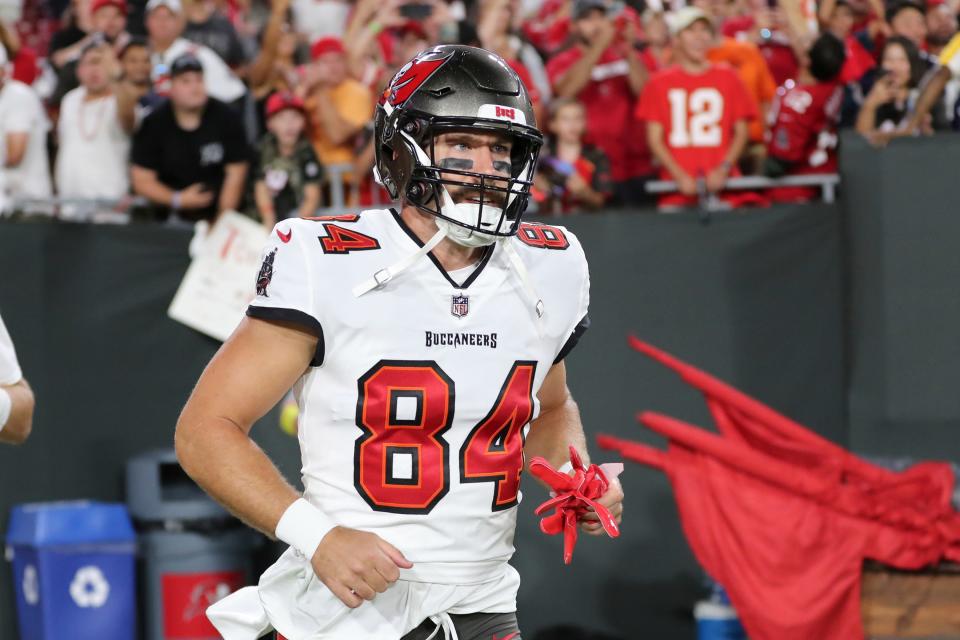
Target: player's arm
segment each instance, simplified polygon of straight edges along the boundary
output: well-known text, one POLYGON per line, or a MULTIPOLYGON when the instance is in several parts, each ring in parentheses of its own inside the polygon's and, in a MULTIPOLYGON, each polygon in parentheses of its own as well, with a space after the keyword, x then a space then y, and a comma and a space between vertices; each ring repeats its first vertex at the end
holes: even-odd
POLYGON ((209 494, 247 524, 273 537, 282 514, 300 495, 287 482, 265 454, 248 435, 252 425, 278 402, 308 367, 316 347, 317 337, 293 325, 246 318, 208 364, 182 412, 176 428, 175 443, 178 458, 185 471, 209 494))
POLYGON ((413 567, 400 551, 374 534, 334 525, 319 509, 302 500, 265 454, 248 435, 253 424, 283 397, 312 362, 319 338, 294 324, 245 318, 207 366, 176 424, 175 446, 181 466, 210 495, 246 523, 272 537, 282 538, 309 559, 316 575, 346 606, 354 608, 385 590, 399 578, 399 568, 413 567))
POLYGON ((32 430, 32 421, 35 404, 35 399, 31 389, 24 378, 12 385, 0 385, 0 394, 5 394, 6 398, 0 397, 0 442, 11 444, 21 444, 26 441, 32 430), (6 420, 3 419, 3 414, 7 414, 6 420))
MULTIPOLYGON (((566 384, 565 364, 562 360, 550 369, 538 394, 540 405, 540 414, 532 423, 525 442, 524 451, 525 459, 529 461, 537 455, 544 458, 557 469, 569 460, 569 446, 574 446, 580 454, 584 464, 590 464, 583 427, 578 407, 566 384)), ((609 490, 597 501, 609 509, 619 524, 621 519, 623 494, 622 487, 617 479, 611 479, 609 490)), ((600 535, 603 531, 596 514, 591 513, 584 516, 582 527, 588 534, 600 535)))

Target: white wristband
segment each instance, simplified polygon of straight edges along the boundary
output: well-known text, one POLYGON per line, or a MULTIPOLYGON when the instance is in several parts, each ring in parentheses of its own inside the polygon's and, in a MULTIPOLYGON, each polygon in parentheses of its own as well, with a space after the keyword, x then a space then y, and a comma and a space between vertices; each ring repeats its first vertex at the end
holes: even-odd
POLYGON ((8 420, 12 410, 12 399, 9 393, 0 386, 0 431, 2 431, 8 420))
POLYGON ((290 505, 279 520, 275 533, 276 537, 296 549, 310 561, 322 540, 331 529, 337 526, 330 518, 320 510, 304 499, 300 498, 290 505))

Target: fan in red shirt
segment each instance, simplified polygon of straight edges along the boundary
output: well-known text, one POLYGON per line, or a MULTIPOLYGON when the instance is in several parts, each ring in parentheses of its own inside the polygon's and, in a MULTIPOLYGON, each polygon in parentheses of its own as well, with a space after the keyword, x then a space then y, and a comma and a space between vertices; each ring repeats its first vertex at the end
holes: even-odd
MULTIPOLYGON (((727 66, 713 65, 707 60, 707 53, 713 43, 713 28, 709 17, 697 7, 685 7, 668 16, 668 23, 674 36, 673 55, 677 65, 659 72, 651 78, 641 97, 636 114, 638 119, 646 121, 649 147, 660 164, 662 178, 676 181, 680 193, 662 197, 659 204, 662 209, 697 205, 698 180, 702 179, 707 192, 720 193, 730 175, 737 175, 736 165, 748 140, 748 121, 757 114, 754 103, 736 72, 727 66)), ((740 199, 724 193, 724 199, 732 203, 740 199)))
MULTIPOLYGON (((820 35, 808 52, 808 64, 801 69, 796 85, 781 88, 774 109, 774 120, 768 145, 766 173, 772 177, 806 174, 833 173, 837 171, 837 135, 843 92, 840 80, 845 58, 845 44, 830 32, 820 35)), ((817 189, 808 187, 779 187, 767 193, 775 202, 804 202, 816 197, 817 189)))
POLYGON ((636 201, 634 191, 643 195, 641 180, 653 173, 650 154, 644 143, 641 126, 632 117, 635 101, 647 78, 647 72, 635 46, 635 23, 623 13, 618 17, 609 15, 604 0, 574 0, 572 30, 578 40, 575 45, 552 58, 547 65, 547 72, 557 98, 574 98, 585 106, 587 119, 586 143, 599 147, 609 157, 615 193, 620 201, 636 201))

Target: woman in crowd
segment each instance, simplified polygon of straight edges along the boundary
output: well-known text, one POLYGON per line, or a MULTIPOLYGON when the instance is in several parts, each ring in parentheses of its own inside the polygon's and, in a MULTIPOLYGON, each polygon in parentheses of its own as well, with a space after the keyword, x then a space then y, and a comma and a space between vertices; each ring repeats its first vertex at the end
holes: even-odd
POLYGON ((864 101, 856 120, 856 129, 869 139, 880 133, 887 133, 897 130, 908 122, 914 111, 918 94, 918 88, 924 69, 919 53, 914 43, 902 36, 893 36, 886 41, 881 52, 879 76, 864 101))

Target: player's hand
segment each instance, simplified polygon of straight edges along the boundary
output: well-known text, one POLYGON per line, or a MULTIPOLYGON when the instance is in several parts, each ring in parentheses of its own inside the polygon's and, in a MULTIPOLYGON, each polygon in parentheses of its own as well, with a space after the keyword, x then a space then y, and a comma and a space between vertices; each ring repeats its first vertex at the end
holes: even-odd
POLYGON ((182 209, 200 209, 208 207, 213 201, 214 193, 207 190, 205 185, 201 183, 195 183, 181 191, 180 200, 180 205, 182 209))
MULTIPOLYGON (((622 518, 624 493, 620 481, 616 478, 609 479, 609 485, 607 490, 596 502, 607 508, 610 513, 615 519, 618 525, 621 523, 622 518)), ((604 531, 598 517, 592 509, 582 517, 580 522, 581 528, 586 534, 598 536, 604 534, 604 531)))
POLYGON ((706 177, 706 184, 707 188, 710 193, 719 193, 725 187, 728 176, 728 171, 721 165, 709 172, 706 177))
POLYGON ((378 593, 382 593, 399 578, 399 568, 409 569, 413 566, 398 549, 373 533, 337 526, 324 537, 311 561, 315 575, 349 608, 359 607, 365 600, 372 600, 378 593))
POLYGON ((679 175, 675 176, 675 182, 680 193, 687 196, 693 196, 697 195, 697 187, 696 180, 688 174, 682 173, 679 175))

